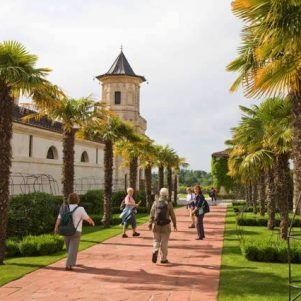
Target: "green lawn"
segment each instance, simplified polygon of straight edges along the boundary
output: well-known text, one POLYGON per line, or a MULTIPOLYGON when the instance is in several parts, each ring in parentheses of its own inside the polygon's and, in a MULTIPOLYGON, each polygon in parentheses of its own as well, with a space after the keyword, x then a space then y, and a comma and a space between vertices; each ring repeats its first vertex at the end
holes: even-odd
MULTIPOLYGON (((66 255, 65 251, 52 255, 48 256, 26 257, 10 258, 5 261, 5 265, 0 267, 0 286, 1 286, 11 281, 19 278, 41 267, 43 267, 55 262, 65 257, 66 255)), ((81 251, 119 234, 122 232, 122 228, 119 226, 115 226, 111 228, 105 229, 101 226, 91 227, 88 226, 83 228, 83 234, 81 238, 80 249, 81 251)), ((148 216, 145 214, 137 214, 137 223, 140 224, 144 223, 148 220, 148 216)))
MULTIPOLYGON (((235 215, 230 205, 227 212, 225 234, 222 261, 221 279, 218 300, 221 301, 270 301, 281 301, 288 300, 288 264, 265 263, 252 262, 245 259, 241 253, 240 249, 235 220, 235 215)), ((251 236, 258 235, 268 237, 272 239, 276 239, 277 233, 272 233, 263 227, 252 227, 244 226, 239 229, 243 231, 244 236, 251 236)), ((293 265, 294 275, 299 275, 299 280, 301 277, 301 265, 293 265)))

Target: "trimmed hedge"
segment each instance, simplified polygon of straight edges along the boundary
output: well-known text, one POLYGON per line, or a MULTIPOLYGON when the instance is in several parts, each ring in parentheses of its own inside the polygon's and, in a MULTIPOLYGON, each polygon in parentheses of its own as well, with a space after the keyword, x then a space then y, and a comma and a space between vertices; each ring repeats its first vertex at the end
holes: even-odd
MULTIPOLYGON (((259 238, 255 239, 248 239, 244 241, 241 245, 241 250, 246 259, 253 261, 263 262, 284 263, 288 263, 288 255, 287 251, 288 249, 286 241, 278 240, 280 241, 273 241, 266 239, 259 238)), ((301 263, 301 246, 295 243, 291 245, 291 263, 301 263)))
MULTIPOLYGON (((247 215, 238 216, 236 219, 239 226, 267 226, 268 222, 268 216, 252 215, 249 214, 247 215)), ((300 227, 301 225, 301 217, 296 216, 293 225, 295 227, 300 227)), ((277 216, 275 219, 275 226, 278 227, 279 227, 280 223, 280 218, 277 216)), ((291 219, 289 219, 290 221, 291 223, 291 219)))
POLYGON ((62 250, 64 245, 64 239, 58 235, 54 235, 48 234, 49 235, 31 236, 33 235, 26 236, 19 242, 10 238, 6 242, 6 252, 8 257, 25 256, 25 257, 30 256, 41 256, 53 254, 58 252, 62 250))
POLYGON ((55 222, 55 218, 63 201, 62 197, 58 197, 54 196, 44 193, 34 193, 22 195, 15 196, 11 198, 9 206, 8 219, 8 237, 13 236, 22 237, 28 235, 38 235, 52 231, 55 222))

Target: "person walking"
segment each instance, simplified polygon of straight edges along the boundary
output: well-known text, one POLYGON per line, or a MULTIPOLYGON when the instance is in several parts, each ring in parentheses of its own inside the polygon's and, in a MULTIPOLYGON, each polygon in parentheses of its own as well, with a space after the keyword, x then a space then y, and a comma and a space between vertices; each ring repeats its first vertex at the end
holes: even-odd
POLYGON ((149 229, 153 231, 153 245, 152 262, 155 263, 157 262, 159 250, 160 250, 161 264, 165 264, 169 263, 167 258, 168 252, 168 243, 171 231, 171 227, 170 223, 172 222, 174 231, 177 231, 176 221, 176 217, 173 208, 172 203, 168 201, 168 188, 161 188, 160 192, 159 199, 154 202, 150 212, 149 229))
POLYGON ((123 201, 125 207, 124 207, 123 211, 120 216, 122 220, 123 230, 122 238, 128 238, 128 236, 126 233, 128 226, 131 225, 133 233, 131 236, 136 237, 140 236, 140 233, 136 232, 137 224, 136 226, 136 221, 137 207, 141 204, 141 200, 137 205, 133 197, 134 191, 133 187, 132 189, 130 186, 127 190, 127 195, 123 201))
POLYGON ((208 203, 205 198, 199 185, 196 185, 194 188, 195 195, 194 208, 192 212, 192 213, 196 215, 197 221, 197 232, 198 236, 195 240, 202 240, 205 238, 205 234, 203 222, 204 217, 206 213, 210 212, 210 209, 208 203))
POLYGON ((213 187, 212 187, 209 193, 210 198, 211 196, 212 205, 217 205, 217 192, 215 188, 213 187))
POLYGON ((187 204, 187 208, 189 212, 189 215, 191 219, 192 223, 188 228, 195 228, 195 216, 192 212, 194 208, 194 200, 195 196, 191 188, 188 187, 186 190, 187 194, 186 200, 187 204))
POLYGON ((66 245, 66 249, 68 254, 66 262, 65 270, 72 270, 76 264, 78 249, 79 246, 83 220, 87 221, 90 225, 95 226, 94 222, 88 215, 84 208, 79 205, 80 200, 79 196, 75 193, 71 193, 68 197, 67 204, 63 205, 60 210, 55 226, 54 231, 56 233, 64 234, 64 240, 66 245), (68 218, 70 218, 70 221, 68 225, 63 224, 65 223, 68 218), (62 223, 62 218, 64 220, 62 223))

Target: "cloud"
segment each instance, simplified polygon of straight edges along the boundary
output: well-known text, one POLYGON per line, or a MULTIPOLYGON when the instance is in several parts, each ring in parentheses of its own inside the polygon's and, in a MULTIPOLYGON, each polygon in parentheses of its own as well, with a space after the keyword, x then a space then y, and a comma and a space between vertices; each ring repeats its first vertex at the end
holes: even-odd
POLYGON ((177 150, 180 155, 187 158, 192 168, 210 170, 211 153, 224 148, 224 140, 230 137, 229 129, 238 121, 239 115, 238 104, 245 102, 241 94, 230 95, 229 86, 236 76, 225 72, 225 67, 236 54, 236 49, 239 43, 240 22, 231 14, 230 1, 213 0, 209 1, 151 0, 63 0, 42 1, 30 0, 2 0, 0 15, 1 21, 0 40, 13 39, 21 41, 30 51, 39 55, 39 66, 50 66, 53 70, 50 79, 62 87, 73 97, 85 96, 91 93, 99 99, 101 90, 97 80, 92 80, 96 75, 106 72, 118 54, 120 45, 123 44, 125 53, 135 72, 146 76, 150 84, 143 84, 141 91, 141 114, 148 119, 148 134, 160 143, 167 143, 177 150))

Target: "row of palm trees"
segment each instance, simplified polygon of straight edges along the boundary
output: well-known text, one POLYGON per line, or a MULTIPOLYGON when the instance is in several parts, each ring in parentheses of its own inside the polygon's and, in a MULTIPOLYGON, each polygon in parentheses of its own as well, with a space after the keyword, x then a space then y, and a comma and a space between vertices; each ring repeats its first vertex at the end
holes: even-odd
MULTIPOLYGON (((295 206, 301 192, 301 69, 300 65, 301 51, 300 35, 301 31, 301 1, 249 0, 233 0, 232 5, 233 13, 245 23, 241 36, 241 44, 238 57, 228 65, 227 70, 240 73, 230 90, 235 91, 241 85, 246 97, 278 97, 276 101, 269 100, 265 102, 258 108, 242 108, 245 114, 239 127, 234 129, 233 138, 232 162, 230 162, 230 170, 232 164, 232 173, 235 165, 243 173, 248 191, 252 191, 252 185, 249 185, 254 174, 262 178, 258 183, 264 183, 263 179, 266 175, 268 209, 270 217, 269 228, 274 227, 274 220, 273 213, 276 199, 281 210, 282 228, 282 237, 286 239, 287 225, 287 205, 284 179, 288 171, 287 162, 290 157, 293 161, 294 197, 295 206), (249 132, 249 143, 245 143, 246 139, 242 137, 243 127, 253 126, 253 132, 249 132), (246 157, 247 161, 241 161, 242 165, 235 161, 236 155, 246 157), (275 106, 279 113, 269 111, 265 106, 275 106), (260 130, 265 129, 261 132, 254 130, 256 123, 261 123, 260 130), (266 119, 260 120, 267 113, 266 119), (251 165, 256 165, 255 169, 251 165), (260 172, 255 170, 259 168, 260 172), (260 117, 256 117, 259 113, 260 117)), ((260 198, 262 198, 263 188, 259 188, 260 198)))
POLYGON ((260 207, 259 211, 262 216, 268 213, 268 228, 272 230, 275 226, 275 216, 276 208, 279 209, 281 221, 280 227, 281 237, 286 240, 288 227, 289 199, 289 161, 292 156, 292 123, 291 104, 288 99, 273 98, 263 101, 259 106, 255 105, 249 108, 241 106, 242 116, 239 125, 232 129, 232 139, 225 142, 230 146, 228 163, 229 175, 236 179, 246 187, 246 200, 248 204, 253 206, 253 212, 257 214, 257 200, 260 207))
MULTIPOLYGON (((30 97, 38 112, 25 117, 28 121, 33 118, 38 119, 46 116, 51 120, 61 122, 63 133, 62 137, 63 145, 63 165, 62 172, 63 194, 65 200, 74 188, 74 146, 76 137, 95 140, 104 144, 104 177, 105 181, 104 190, 104 209, 103 222, 105 226, 109 226, 111 218, 111 199, 112 193, 114 156, 123 156, 125 165, 130 168, 130 186, 136 187, 138 166, 143 168, 145 173, 147 201, 149 207, 152 200, 152 168, 157 167, 163 172, 160 176, 160 189, 164 184, 164 169, 168 169, 168 187, 170 192, 176 187, 171 179, 174 171, 174 181, 178 180, 176 174, 181 165, 185 164, 185 160, 177 155, 175 151, 168 146, 156 145, 153 140, 144 135, 138 134, 133 127, 105 108, 99 103, 94 102, 90 97, 75 99, 70 98, 58 87, 49 82, 46 78, 51 70, 46 68, 36 68, 37 56, 29 53, 20 43, 12 41, 0 42, 0 174, 0 265, 4 263, 6 231, 9 200, 9 183, 12 154, 11 144, 14 102, 17 96, 25 95, 30 97)), ((177 192, 173 192, 176 200, 177 192)))

